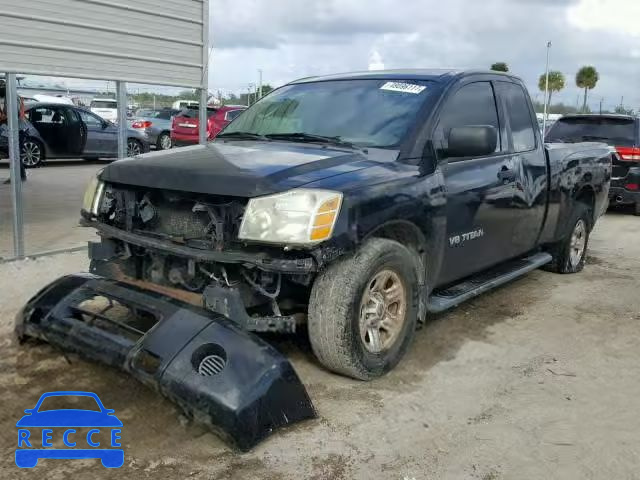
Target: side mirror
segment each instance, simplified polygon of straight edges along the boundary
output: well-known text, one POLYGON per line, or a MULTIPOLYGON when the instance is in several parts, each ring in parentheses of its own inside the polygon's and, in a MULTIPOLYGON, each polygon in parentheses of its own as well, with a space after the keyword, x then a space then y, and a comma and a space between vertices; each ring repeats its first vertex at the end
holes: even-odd
POLYGON ((479 126, 469 126, 455 127, 450 130, 448 141, 448 148, 447 153, 449 157, 477 157, 489 155, 495 151, 498 139, 498 134, 496 128, 492 126, 481 125, 479 126))
POLYGON ((102 128, 103 130, 108 128, 110 124, 109 123, 109 122, 104 121, 102 124, 102 128))

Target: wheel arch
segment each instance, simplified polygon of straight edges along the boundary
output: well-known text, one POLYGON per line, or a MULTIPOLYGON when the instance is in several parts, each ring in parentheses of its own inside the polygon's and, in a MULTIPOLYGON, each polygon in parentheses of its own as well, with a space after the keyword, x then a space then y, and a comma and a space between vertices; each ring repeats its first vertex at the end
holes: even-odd
POLYGON ((597 217, 596 210, 596 196, 595 189, 591 185, 587 184, 577 189, 573 196, 573 201, 584 203, 590 210, 590 217, 591 223, 589 226, 590 230, 594 225, 597 217))
POLYGON ((427 256, 428 243, 426 238, 422 231, 412 222, 404 220, 391 220, 380 225, 368 233, 362 240, 363 243, 371 238, 383 238, 396 241, 409 249, 415 255, 417 275, 421 285, 424 285, 426 280, 427 256))

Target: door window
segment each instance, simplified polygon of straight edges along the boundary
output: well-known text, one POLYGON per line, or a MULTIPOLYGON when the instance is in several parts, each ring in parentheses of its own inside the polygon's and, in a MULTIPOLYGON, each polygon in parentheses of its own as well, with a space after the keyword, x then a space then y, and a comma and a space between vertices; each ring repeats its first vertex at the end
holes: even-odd
POLYGON ((449 132, 454 127, 487 125, 495 127, 498 133, 498 140, 496 148, 496 152, 502 151, 500 136, 500 127, 493 88, 489 82, 475 82, 462 87, 449 98, 441 112, 439 122, 433 136, 434 145, 439 159, 447 158, 449 132))
POLYGON ((65 125, 67 121, 63 111, 61 108, 53 107, 38 107, 30 110, 29 113, 29 118, 30 122, 37 124, 60 125, 65 125))
POLYGON ((100 118, 90 113, 83 110, 77 110, 77 112, 84 123, 89 127, 98 127, 102 128, 103 122, 100 118))
POLYGON ((536 145, 533 119, 529 107, 529 103, 522 87, 516 84, 505 82, 498 82, 499 95, 503 98, 506 109, 506 113, 510 125, 512 137, 514 152, 525 152, 535 149, 536 145))

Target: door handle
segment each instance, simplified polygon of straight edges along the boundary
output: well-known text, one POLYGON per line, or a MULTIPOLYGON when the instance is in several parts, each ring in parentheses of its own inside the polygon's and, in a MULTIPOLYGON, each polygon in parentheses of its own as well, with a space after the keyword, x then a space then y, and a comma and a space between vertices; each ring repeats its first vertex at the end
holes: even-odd
POLYGON ((513 170, 506 168, 508 167, 503 166, 501 170, 499 171, 497 177, 505 183, 509 182, 517 180, 516 179, 516 172, 513 170))

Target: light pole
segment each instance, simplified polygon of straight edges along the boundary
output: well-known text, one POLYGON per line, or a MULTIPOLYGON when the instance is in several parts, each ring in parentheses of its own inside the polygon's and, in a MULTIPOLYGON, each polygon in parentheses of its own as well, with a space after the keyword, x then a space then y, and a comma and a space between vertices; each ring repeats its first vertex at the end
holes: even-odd
POLYGON ((544 106, 543 123, 542 136, 544 142, 544 137, 546 132, 547 114, 549 95, 548 97, 549 83, 549 59, 550 49, 552 45, 551 41, 548 41, 547 44, 546 60, 545 81, 545 95, 544 106))
POLYGON ((260 99, 262 96, 263 91, 262 88, 263 81, 262 80, 263 73, 262 69, 258 69, 259 75, 258 99, 260 99))

